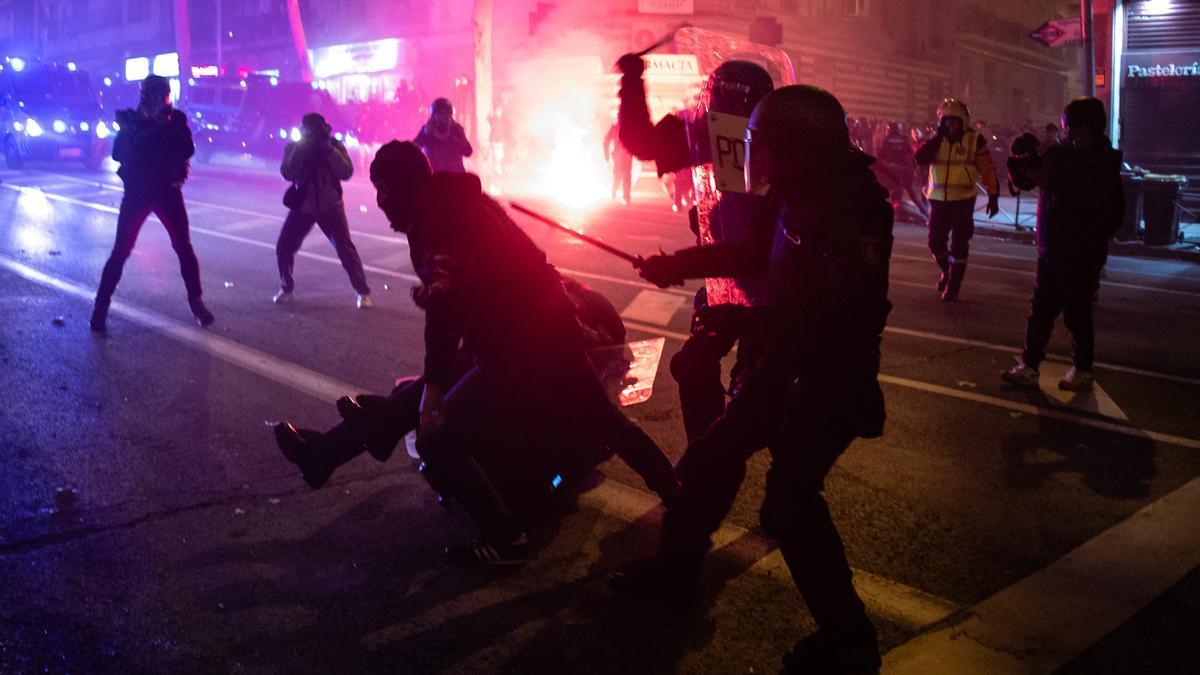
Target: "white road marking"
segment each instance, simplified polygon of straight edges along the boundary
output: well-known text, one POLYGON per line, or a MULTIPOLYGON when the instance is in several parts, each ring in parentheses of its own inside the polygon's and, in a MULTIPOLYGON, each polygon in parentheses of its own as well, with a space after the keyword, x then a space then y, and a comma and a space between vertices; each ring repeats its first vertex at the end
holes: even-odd
POLYGON ((1196 527, 1196 514, 1200 513, 1200 477, 1164 496, 1048 566, 886 654, 884 673, 900 674, 1051 673, 1107 635, 1171 587, 1200 564, 1200 528, 1196 527))
POLYGON ((663 326, 668 326, 676 314, 683 306, 683 300, 677 295, 654 290, 642 290, 638 294, 620 314, 623 319, 663 326))
POLYGON ((244 219, 231 221, 222 223, 220 227, 220 231, 227 232, 241 232, 271 226, 280 226, 282 223, 282 219, 270 219, 262 217, 251 217, 244 219))
POLYGON ((1039 388, 1046 397, 1057 402, 1062 406, 1084 411, 1128 422, 1129 418, 1103 389, 1099 382, 1094 382, 1092 391, 1082 392, 1062 391, 1057 385, 1065 376, 1070 366, 1066 364, 1054 362, 1044 362, 1039 369, 1039 388))
MULTIPOLYGON (((1110 281, 1102 279, 1100 283, 1102 287, 1109 287, 1141 291, 1147 291, 1177 295, 1200 299, 1200 292, 1188 291, 1110 281)), ((1035 276, 1035 270, 1024 270, 1007 267, 977 263, 971 263, 970 268, 988 270, 1029 277, 1035 276)), ((892 258, 895 259, 931 262, 929 256, 912 256, 893 253, 892 258)))
MULTIPOLYGON (((210 332, 128 303, 113 301, 109 314, 121 317, 265 378, 325 401, 334 401, 341 396, 367 390, 340 381, 210 332)), ((956 609, 951 603, 895 582, 864 573, 858 573, 856 585, 864 590, 864 598, 882 599, 881 615, 900 618, 914 628, 926 625, 930 616, 945 616, 956 609)), ((627 522, 636 520, 661 504, 656 495, 612 481, 604 482, 580 496, 579 503, 627 522)), ((0 256, 0 266, 27 280, 59 291, 84 301, 92 301, 94 291, 90 288, 46 274, 17 261, 0 256)), ((382 629, 364 637, 361 642, 370 646, 376 646, 404 638, 412 628, 429 624, 418 618, 406 620, 404 626, 382 629)), ((446 604, 471 612, 479 611, 481 597, 466 602, 460 597, 426 612, 436 612, 442 622, 449 620, 446 604)), ((724 524, 713 540, 720 543, 757 535, 737 526, 724 524)), ((486 605, 510 598, 510 594, 485 590, 478 594, 489 596, 486 605)), ((772 570, 771 562, 762 570, 772 570)))

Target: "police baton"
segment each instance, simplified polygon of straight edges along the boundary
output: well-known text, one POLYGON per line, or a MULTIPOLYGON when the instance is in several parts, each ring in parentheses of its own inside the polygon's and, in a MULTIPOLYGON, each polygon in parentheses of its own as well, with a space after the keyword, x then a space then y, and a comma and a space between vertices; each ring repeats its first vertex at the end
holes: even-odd
POLYGON ((649 46, 642 50, 633 54, 633 56, 640 58, 661 47, 672 41, 677 31, 689 24, 682 23, 673 28, 661 38, 649 46))
POLYGON ((579 232, 548 217, 527 208, 515 202, 508 202, 513 209, 549 226, 594 246, 602 250, 629 262, 636 267, 641 260, 640 256, 635 256, 620 250, 599 240, 579 232))

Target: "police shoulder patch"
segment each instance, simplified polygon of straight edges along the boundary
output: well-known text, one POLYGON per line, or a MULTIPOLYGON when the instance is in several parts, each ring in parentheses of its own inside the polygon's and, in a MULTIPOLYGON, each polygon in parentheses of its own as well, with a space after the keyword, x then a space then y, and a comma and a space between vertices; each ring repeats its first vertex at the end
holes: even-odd
POLYGON ((863 236, 859 236, 859 247, 862 258, 869 266, 876 266, 879 264, 881 255, 881 245, 879 237, 863 236))

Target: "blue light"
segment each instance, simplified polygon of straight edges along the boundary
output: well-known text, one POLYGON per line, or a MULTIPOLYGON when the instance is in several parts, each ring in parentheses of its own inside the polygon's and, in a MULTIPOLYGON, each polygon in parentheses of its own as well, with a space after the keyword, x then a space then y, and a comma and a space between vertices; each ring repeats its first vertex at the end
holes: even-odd
POLYGON ((561 475, 556 474, 551 480, 551 485, 552 489, 556 489, 561 485, 563 480, 561 475))

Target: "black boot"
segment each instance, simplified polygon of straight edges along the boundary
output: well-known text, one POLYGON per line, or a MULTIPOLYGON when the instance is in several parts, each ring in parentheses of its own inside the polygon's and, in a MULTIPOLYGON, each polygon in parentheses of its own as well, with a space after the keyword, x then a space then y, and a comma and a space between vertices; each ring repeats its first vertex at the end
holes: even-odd
POLYGON ((380 415, 386 413, 385 407, 387 402, 384 397, 361 394, 356 397, 344 396, 336 400, 336 406, 345 423, 351 426, 362 439, 367 452, 377 461, 386 462, 392 455, 397 441, 390 435, 377 428, 380 415))
POLYGON ((940 271, 940 275, 936 285, 936 289, 940 293, 944 292, 949 281, 950 271, 950 264, 948 256, 935 257, 934 259, 940 271))
POLYGON ((206 327, 212 324, 215 319, 214 315, 208 310, 201 298, 189 300, 189 306, 194 317, 201 327, 206 327))
POLYGON ((106 321, 110 303, 110 299, 105 299, 97 298, 90 319, 90 329, 95 332, 100 333, 106 332, 106 321))
POLYGON ((824 673, 842 675, 862 675, 878 673, 882 664, 875 628, 864 618, 863 625, 852 630, 834 632, 822 628, 798 642, 792 650, 783 657, 784 673, 824 673))
POLYGON ((941 295, 942 300, 947 302, 956 300, 958 296, 965 273, 967 265, 965 262, 955 262, 950 268, 948 281, 941 295))
POLYGON ((312 453, 304 436, 289 422, 281 422, 274 427, 275 439, 285 458, 300 468, 302 477, 309 486, 316 489, 323 488, 331 476, 334 468, 312 453))

